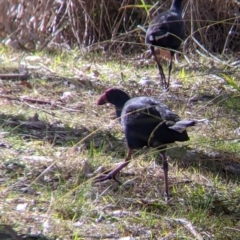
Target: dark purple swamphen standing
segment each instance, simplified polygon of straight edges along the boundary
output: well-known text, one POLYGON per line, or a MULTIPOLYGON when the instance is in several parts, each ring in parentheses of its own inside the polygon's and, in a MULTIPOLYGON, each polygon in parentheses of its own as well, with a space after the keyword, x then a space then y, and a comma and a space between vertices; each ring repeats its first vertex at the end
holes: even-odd
POLYGON ((182 10, 181 5, 183 0, 173 0, 172 4, 170 9, 155 16, 151 22, 147 30, 146 35, 145 42, 150 45, 150 50, 156 61, 158 66, 159 72, 161 78, 162 84, 165 88, 169 88, 171 69, 172 71, 172 59, 176 50, 178 50, 184 38, 185 32, 184 23, 182 17, 182 10), (170 56, 171 54, 168 70, 168 79, 167 83, 163 70, 163 69, 156 55, 154 46, 157 46, 171 50, 170 51, 170 56))
POLYGON ((139 149, 145 147, 143 146, 158 148, 163 161, 164 179, 164 189, 165 201, 167 202, 169 197, 168 190, 168 163, 166 157, 166 145, 178 141, 185 141, 190 140, 186 131, 187 127, 195 125, 195 121, 187 120, 180 120, 179 116, 171 111, 167 106, 158 100, 151 97, 136 97, 131 99, 126 92, 116 88, 110 88, 102 95, 98 101, 98 105, 102 105, 106 103, 112 103, 115 107, 117 117, 121 117, 121 124, 123 128, 127 143, 128 149, 128 153, 124 163, 123 163, 109 173, 100 176, 94 181, 99 182, 109 179, 113 179, 120 183, 116 178, 116 174, 122 169, 129 164, 133 149, 139 149))

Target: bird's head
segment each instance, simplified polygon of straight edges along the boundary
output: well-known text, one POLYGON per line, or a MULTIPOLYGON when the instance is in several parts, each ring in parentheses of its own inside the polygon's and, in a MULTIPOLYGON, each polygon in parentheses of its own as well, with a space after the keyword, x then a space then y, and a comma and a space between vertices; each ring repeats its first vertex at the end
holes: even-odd
POLYGON ((110 103, 114 105, 116 109, 116 113, 117 117, 120 117, 122 109, 124 105, 130 98, 127 93, 122 90, 121 90, 117 88, 109 88, 111 89, 107 89, 104 94, 100 97, 97 103, 97 105, 102 105, 108 103, 110 103))
POLYGON ((110 103, 116 106, 121 106, 123 107, 124 105, 130 98, 127 93, 122 90, 121 90, 117 88, 110 88, 105 91, 105 92, 99 99, 97 103, 98 105, 102 105, 108 103, 110 103))

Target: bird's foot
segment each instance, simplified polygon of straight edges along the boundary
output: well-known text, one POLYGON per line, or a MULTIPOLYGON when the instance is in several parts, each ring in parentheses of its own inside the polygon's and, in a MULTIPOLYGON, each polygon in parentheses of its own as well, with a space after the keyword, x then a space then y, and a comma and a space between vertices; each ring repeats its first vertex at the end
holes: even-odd
POLYGON ((165 204, 166 203, 167 205, 169 201, 169 197, 167 193, 164 193, 165 204))
POLYGON ((108 172, 106 172, 101 175, 97 177, 96 177, 94 182, 101 182, 107 180, 113 179, 114 180, 120 185, 122 185, 122 183, 118 180, 116 179, 116 175, 125 167, 129 164, 131 158, 131 154, 132 150, 130 149, 129 148, 128 154, 125 160, 125 162, 121 163, 118 167, 108 172))
POLYGON ((170 86, 170 76, 169 74, 167 81, 165 78, 165 90, 168 91, 170 86))
POLYGON ((96 177, 94 181, 95 183, 99 182, 103 182, 104 181, 113 179, 115 181, 120 185, 122 185, 122 184, 116 177, 116 175, 118 172, 116 174, 115 170, 117 169, 115 169, 107 173, 99 175, 101 176, 96 177))
POLYGON ((118 180, 117 181, 116 176, 121 170, 122 169, 129 164, 129 160, 126 161, 122 163, 116 168, 108 172, 106 172, 97 177, 96 177, 94 182, 101 182, 112 179, 116 181, 119 185, 123 184, 118 180))
POLYGON ((169 89, 169 83, 170 82, 166 81, 165 75, 160 75, 160 84, 161 88, 162 88, 167 92, 169 89))
POLYGON ((164 85, 164 92, 168 92, 169 90, 169 86, 168 85, 164 85))
POLYGON ((168 79, 167 81, 165 77, 162 81, 162 85, 163 89, 167 92, 169 89, 169 82, 168 79))

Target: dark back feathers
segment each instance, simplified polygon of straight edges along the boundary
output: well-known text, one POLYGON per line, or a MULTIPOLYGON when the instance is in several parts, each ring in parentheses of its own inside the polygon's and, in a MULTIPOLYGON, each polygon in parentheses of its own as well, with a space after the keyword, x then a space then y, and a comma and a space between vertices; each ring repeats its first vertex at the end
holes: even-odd
POLYGON ((170 9, 155 16, 151 22, 148 29, 146 33, 146 38, 145 40, 147 44, 158 46, 165 48, 169 48, 175 50, 177 50, 179 47, 184 38, 185 33, 184 24, 182 17, 182 15, 181 4, 183 0, 174 0, 170 9))
POLYGON ((127 143, 129 148, 134 149, 141 148, 145 146, 152 147, 160 147, 163 145, 177 141, 187 141, 189 138, 185 129, 189 126, 194 125, 194 121, 181 121, 179 116, 173 112, 164 104, 160 101, 154 98, 150 97, 136 97, 128 100, 126 96, 130 97, 123 91, 119 89, 116 92, 116 89, 110 89, 105 92, 100 99, 106 99, 106 101, 115 105, 115 108, 121 109, 121 123, 126 137, 127 143), (184 130, 180 132, 178 131, 179 127, 184 130), (176 129, 173 127, 179 123, 176 129))

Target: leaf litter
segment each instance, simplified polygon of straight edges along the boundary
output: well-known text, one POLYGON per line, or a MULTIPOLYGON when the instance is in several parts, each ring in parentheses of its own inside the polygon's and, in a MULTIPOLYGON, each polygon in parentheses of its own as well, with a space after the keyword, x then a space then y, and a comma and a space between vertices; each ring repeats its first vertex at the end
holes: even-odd
MULTIPOLYGON (((124 77, 130 73, 123 69, 119 75, 106 66, 86 64, 80 70, 74 67, 70 77, 66 77, 61 65, 55 70, 33 57, 25 59, 30 78, 26 83, 16 79, 11 82, 2 79, 0 86, 1 112, 0 124, 2 129, 0 137, 0 146, 3 160, 1 164, 1 211, 7 216, 1 220, 22 233, 32 236, 38 235, 62 239, 73 239, 75 233, 82 239, 130 239, 175 238, 180 236, 211 239, 217 236, 218 227, 203 226, 192 217, 191 219, 184 210, 179 211, 178 207, 182 205, 188 209, 203 209, 212 219, 219 214, 236 219, 240 216, 239 201, 234 191, 227 193, 222 189, 236 185, 239 166, 239 157, 233 145, 231 152, 227 153, 214 143, 216 137, 219 141, 225 136, 229 139, 239 140, 238 134, 234 132, 238 127, 236 123, 238 112, 220 104, 232 96, 233 92, 223 84, 221 79, 213 78, 215 85, 201 79, 194 82, 177 85, 172 92, 164 93, 157 87, 148 83, 155 83, 156 78, 147 76, 143 68, 143 75, 147 77, 138 79, 134 71, 127 82, 124 77), (191 139, 190 146, 178 144, 169 148, 171 170, 169 174, 173 198, 169 207, 162 203, 161 181, 163 177, 161 166, 154 163, 156 155, 153 151, 140 150, 136 153, 128 168, 123 170, 118 177, 125 180, 123 186, 117 186, 110 181, 99 184, 89 185, 91 178, 119 163, 125 156, 125 143, 120 125, 115 117, 111 105, 97 110, 96 99, 106 88, 114 85, 110 82, 113 77, 117 80, 114 84, 129 92, 130 96, 149 95, 154 96, 164 101, 181 116, 185 115, 200 119, 206 117, 210 124, 203 124, 190 131, 191 139), (214 175, 220 178, 223 185, 214 183, 214 175), (226 123, 232 131, 227 133, 223 127, 226 123), (173 216, 178 212, 178 218, 173 216), (215 84, 219 81, 219 87, 215 84), (213 137, 208 133, 214 133, 213 137), (173 215, 165 218, 169 214, 173 215)), ((224 219, 229 225, 229 229, 236 229, 240 227, 237 223, 234 226, 224 219)))

